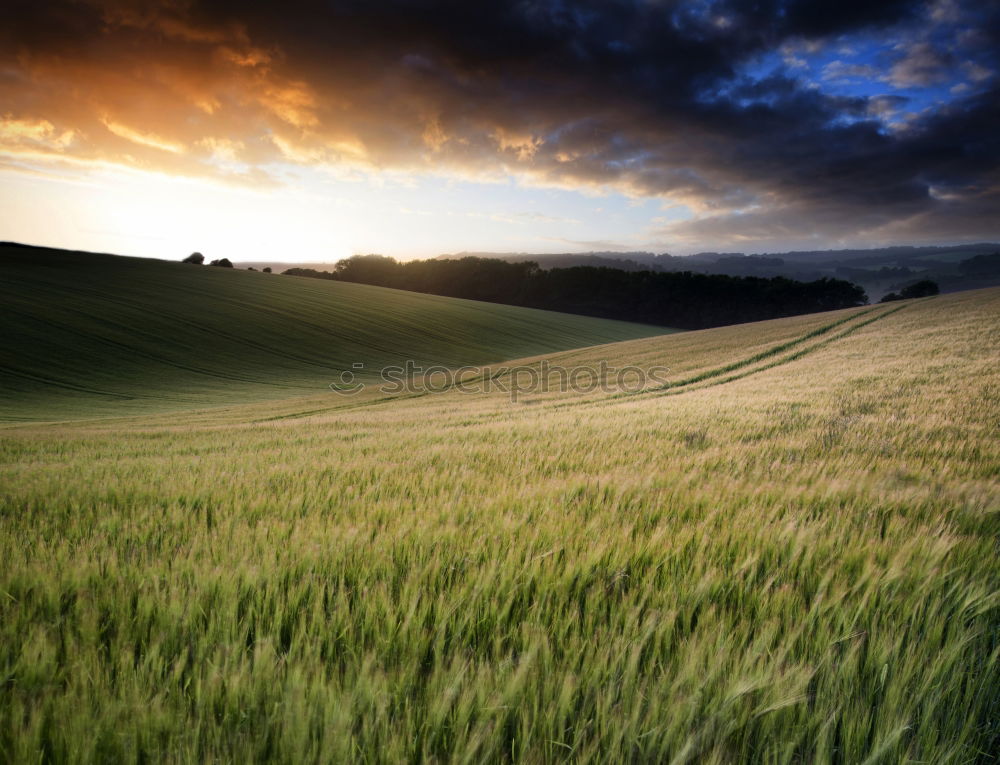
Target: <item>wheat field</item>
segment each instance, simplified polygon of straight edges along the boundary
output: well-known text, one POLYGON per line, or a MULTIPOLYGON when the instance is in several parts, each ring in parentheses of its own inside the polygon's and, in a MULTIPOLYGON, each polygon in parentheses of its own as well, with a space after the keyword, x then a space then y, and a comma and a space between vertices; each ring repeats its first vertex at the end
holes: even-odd
MULTIPOLYGON (((172 412, 128 410, 128 416, 11 424, 0 427, 0 760, 11 762, 371 762, 962 763, 994 761, 1000 748, 1000 368, 1000 290, 983 290, 883 306, 621 342, 527 358, 523 365, 663 365, 670 382, 635 390, 506 392, 343 395, 328 391, 172 412)), ((472 378, 503 374, 483 367, 472 378)))

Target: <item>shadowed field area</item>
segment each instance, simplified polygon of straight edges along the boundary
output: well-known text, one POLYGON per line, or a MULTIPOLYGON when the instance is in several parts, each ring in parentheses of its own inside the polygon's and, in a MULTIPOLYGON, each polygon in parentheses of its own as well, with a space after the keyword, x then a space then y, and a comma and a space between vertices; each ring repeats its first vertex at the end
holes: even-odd
POLYGON ((323 390, 357 362, 365 366, 358 374, 376 376, 380 367, 412 360, 425 366, 474 364, 659 334, 669 330, 616 321, 425 295, 383 288, 135 258, 0 245, 0 319, 6 331, 0 354, 0 419, 58 419, 184 409, 243 401, 276 399, 323 390))

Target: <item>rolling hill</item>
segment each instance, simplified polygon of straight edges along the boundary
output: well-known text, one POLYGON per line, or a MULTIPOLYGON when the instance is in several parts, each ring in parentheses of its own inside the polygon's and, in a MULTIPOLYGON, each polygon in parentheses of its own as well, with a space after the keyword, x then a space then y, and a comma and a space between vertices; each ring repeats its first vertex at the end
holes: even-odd
POLYGON ((6 335, 0 353, 0 419, 38 419, 125 414, 280 398, 328 388, 345 369, 369 377, 383 366, 412 360, 421 365, 461 366, 659 334, 662 328, 363 286, 143 259, 16 246, 0 246, 0 319, 6 335))

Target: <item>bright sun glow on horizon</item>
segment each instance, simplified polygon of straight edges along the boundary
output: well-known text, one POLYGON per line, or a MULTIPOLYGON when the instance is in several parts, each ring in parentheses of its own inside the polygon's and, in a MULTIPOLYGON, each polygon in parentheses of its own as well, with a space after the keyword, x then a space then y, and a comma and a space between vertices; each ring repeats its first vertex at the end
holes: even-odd
POLYGON ((280 193, 227 187, 217 183, 136 172, 101 172, 82 184, 55 184, 40 178, 14 178, 0 190, 3 207, 0 219, 6 238, 37 244, 113 251, 122 254, 177 260, 192 251, 201 251, 212 258, 225 257, 235 260, 335 260, 352 255, 354 249, 340 220, 332 214, 324 219, 295 192, 280 193))
POLYGON ((185 178, 127 169, 102 169, 83 175, 46 176, 5 173, 0 188, 0 230, 4 239, 28 243, 174 260, 196 250, 211 258, 226 257, 233 261, 332 262, 354 254, 376 252, 406 259, 471 250, 505 252, 566 252, 596 250, 665 249, 648 234, 663 222, 690 216, 682 206, 665 211, 662 200, 633 198, 620 194, 526 187, 514 180, 489 183, 426 175, 382 176, 373 174, 340 178, 329 173, 290 166, 282 169, 288 183, 274 188, 239 187, 211 180, 185 178), (614 241, 600 238, 610 232, 614 241))

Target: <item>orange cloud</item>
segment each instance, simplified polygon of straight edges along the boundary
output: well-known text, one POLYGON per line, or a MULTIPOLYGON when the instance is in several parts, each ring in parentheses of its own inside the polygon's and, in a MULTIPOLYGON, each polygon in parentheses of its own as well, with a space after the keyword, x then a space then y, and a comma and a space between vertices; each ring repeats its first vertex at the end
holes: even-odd
POLYGON ((185 149, 183 145, 158 136, 154 134, 139 131, 105 117, 101 120, 108 130, 116 135, 134 143, 177 154, 183 153, 185 149))
POLYGON ((0 120, 0 146, 8 150, 15 151, 19 148, 28 148, 34 151, 41 150, 50 150, 56 152, 64 152, 72 145, 75 135, 72 130, 58 131, 49 120, 41 119, 16 119, 8 116, 0 120))

